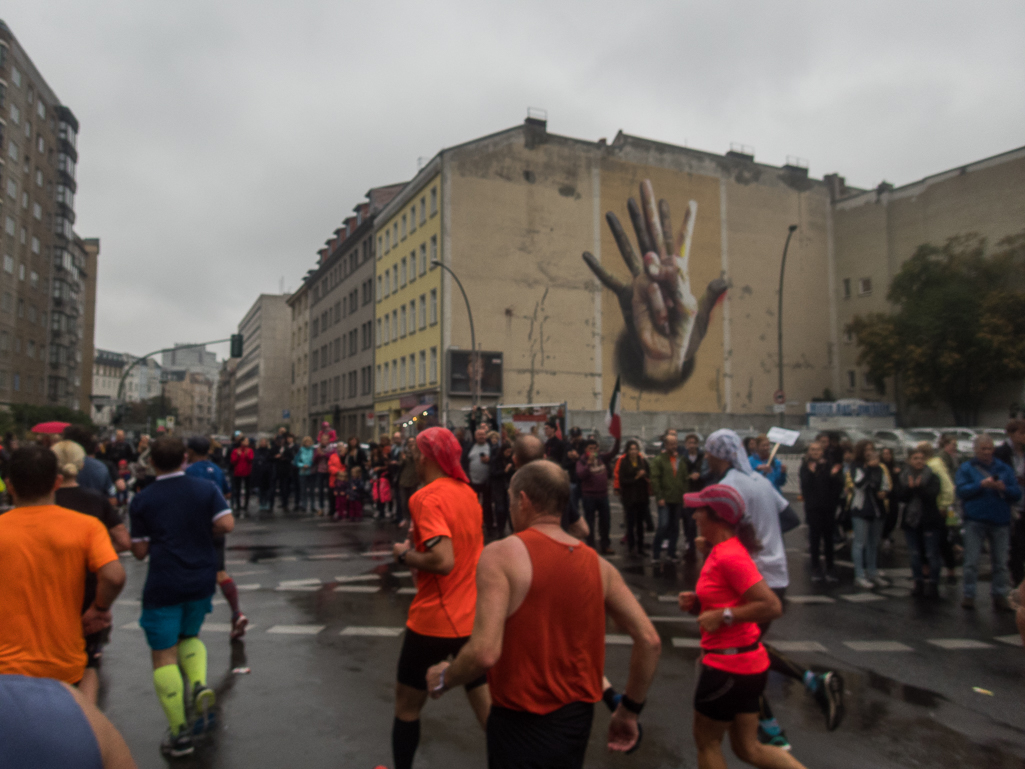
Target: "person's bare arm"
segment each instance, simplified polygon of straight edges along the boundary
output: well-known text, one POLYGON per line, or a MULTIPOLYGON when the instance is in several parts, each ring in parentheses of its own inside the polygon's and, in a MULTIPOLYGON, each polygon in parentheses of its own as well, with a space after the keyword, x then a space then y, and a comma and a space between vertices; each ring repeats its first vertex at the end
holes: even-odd
POLYGON ((82 710, 91 727, 100 751, 104 769, 136 769, 136 764, 123 737, 101 711, 76 689, 62 682, 82 710))
POLYGON ((590 530, 585 518, 581 515, 575 522, 570 525, 568 533, 581 540, 585 540, 589 536, 590 530))
POLYGON ((221 536, 232 532, 235 525, 235 520, 233 514, 229 513, 219 517, 213 522, 212 531, 214 536, 221 536))
POLYGON ((149 540, 142 540, 138 541, 134 540, 131 543, 131 551, 134 557, 138 560, 143 560, 147 557, 149 549, 149 540))
MULTIPOLYGON (((616 569, 604 559, 600 559, 603 581, 605 588, 605 604, 607 613, 619 627, 627 632, 633 640, 629 674, 624 692, 625 696, 638 703, 643 703, 654 676, 661 651, 661 640, 653 624, 616 569)), ((639 738, 637 715, 620 705, 614 713, 610 722, 608 744, 609 750, 625 752, 633 748, 639 738)))
POLYGON ((89 635, 110 626, 112 621, 111 606, 118 596, 123 588, 126 580, 126 575, 123 567, 119 560, 114 560, 104 565, 96 572, 97 580, 96 596, 93 603, 82 615, 82 627, 84 635, 89 635))
POLYGON ((438 537, 436 542, 428 548, 427 552, 420 552, 414 549, 408 540, 394 545, 393 552, 396 559, 405 552, 404 564, 421 571, 445 575, 449 574, 455 566, 454 553, 451 539, 447 537, 438 537))
MULTIPOLYGON (((735 622, 769 622, 782 616, 782 604, 774 592, 769 588, 763 579, 743 593, 743 603, 731 609, 735 622)), ((699 626, 708 632, 715 632, 722 625, 724 608, 704 610, 698 617, 699 626)))
POLYGON ((449 689, 464 685, 478 678, 497 663, 501 655, 506 620, 509 613, 511 594, 511 582, 505 567, 506 548, 490 546, 484 550, 478 563, 477 574, 477 589, 478 593, 474 626, 471 637, 451 664, 444 662, 434 666, 428 671, 427 682, 428 690, 435 699, 449 689), (445 672, 443 688, 441 684, 441 673, 445 672))
POLYGON ((128 551, 131 546, 131 539, 127 527, 123 524, 118 524, 109 530, 110 537, 115 550, 117 553, 128 551))

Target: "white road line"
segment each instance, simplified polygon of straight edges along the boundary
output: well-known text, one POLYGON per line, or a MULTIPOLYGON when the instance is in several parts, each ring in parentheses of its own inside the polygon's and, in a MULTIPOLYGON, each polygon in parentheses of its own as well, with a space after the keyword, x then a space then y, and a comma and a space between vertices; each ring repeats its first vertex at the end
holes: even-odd
POLYGON ((142 629, 137 620, 123 625, 118 629, 125 630, 140 630, 142 629))
POLYGON ((881 594, 889 597, 898 598, 906 598, 911 596, 911 590, 900 587, 892 587, 880 591, 881 594))
POLYGON ((255 569, 253 570, 233 572, 231 577, 249 576, 257 574, 266 573, 270 570, 262 569, 255 569))
POLYGON ((116 601, 115 606, 122 605, 128 605, 137 606, 141 605, 141 599, 121 598, 116 601))
POLYGON ((268 634, 308 635, 315 635, 324 630, 326 626, 322 625, 276 625, 266 629, 268 634))
POLYGON ((366 581, 376 581, 380 579, 380 575, 376 574, 363 574, 365 575, 347 576, 336 576, 335 581, 339 583, 346 583, 366 581))
POLYGON ((402 587, 395 592, 399 595, 415 595, 418 591, 416 587, 402 587))
MULTIPOLYGON (((218 632, 230 632, 232 628, 231 623, 223 623, 209 622, 203 624, 201 630, 203 631, 218 632)), ((255 624, 248 624, 246 630, 250 631, 257 627, 255 624)))
POLYGON ((928 643, 946 650, 957 650, 984 649, 993 648, 992 644, 987 643, 973 639, 962 639, 954 638, 952 639, 926 639, 928 643))
POLYGON ((398 578, 402 578, 411 577, 411 571, 395 571, 397 572, 392 572, 392 576, 398 578))
POLYGON ((322 587, 319 582, 315 585, 280 585, 274 588, 275 591, 280 592, 318 592, 322 587))
POLYGON ((367 627, 349 626, 342 630, 340 634, 342 636, 384 637, 397 637, 402 634, 405 629, 404 627, 367 627))
POLYGON ((277 556, 279 557, 260 558, 256 559, 256 563, 261 564, 284 562, 294 562, 298 560, 298 556, 277 556))
POLYGON ((390 550, 376 551, 369 551, 361 554, 365 557, 373 558, 386 557, 393 558, 393 551, 389 549, 390 550))
POLYGON ((693 649, 700 648, 700 639, 696 638, 682 637, 672 637, 672 646, 675 648, 689 648, 693 649))
POLYGON ((327 554, 317 554, 306 556, 310 560, 335 560, 348 559, 354 557, 352 553, 331 553, 327 554))
POLYGON ((828 652, 827 648, 819 642, 813 641, 769 641, 770 645, 774 648, 782 652, 828 652))
POLYGON ((683 615, 681 616, 649 616, 649 620, 655 623, 697 623, 697 618, 689 615, 683 615))
POLYGON ((318 578, 306 578, 308 579, 283 580, 279 582, 279 586, 284 587, 289 587, 309 585, 320 585, 322 581, 318 578))
POLYGON ((1020 634, 1015 634, 1011 635, 1006 635, 994 637, 994 640, 1009 645, 1021 647, 1023 644, 1020 634))
POLYGON ((669 595, 662 595, 658 596, 657 601, 665 603, 678 603, 678 594, 671 594, 669 595))
POLYGON ((631 636, 626 634, 606 634, 605 639, 606 644, 611 645, 633 645, 633 640, 631 636))
POLYGON ((823 595, 785 595, 785 601, 797 604, 831 604, 835 603, 835 598, 823 595))
POLYGON ((380 592, 382 588, 379 586, 357 585, 337 585, 334 589, 335 592, 346 593, 375 593, 380 592))
POLYGON ((213 598, 212 601, 212 605, 216 606, 223 605, 227 605, 227 601, 222 598, 213 598))
POLYGON ((886 600, 886 597, 878 594, 867 592, 839 595, 838 597, 846 601, 854 603, 862 603, 886 600))
POLYGON ((242 591, 252 591, 259 590, 261 586, 259 583, 252 583, 248 584, 236 585, 237 590, 242 591))
POLYGON ((853 561, 840 560, 838 559, 834 561, 834 565, 852 569, 855 567, 853 561))
POLYGON ((863 652, 909 652, 914 651, 913 647, 894 641, 845 641, 843 644, 854 651, 863 652))

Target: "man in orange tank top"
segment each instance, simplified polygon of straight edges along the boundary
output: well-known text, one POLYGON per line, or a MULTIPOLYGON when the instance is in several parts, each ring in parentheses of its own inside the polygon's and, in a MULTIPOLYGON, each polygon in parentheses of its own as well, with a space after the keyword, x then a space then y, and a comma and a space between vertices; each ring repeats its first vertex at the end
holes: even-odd
MULTIPOLYGON (((394 559, 415 573, 417 592, 410 606, 404 640, 398 666, 392 744, 395 769, 410 769, 420 738, 420 713, 427 699, 426 675, 429 667, 458 653, 471 635, 477 598, 476 569, 483 547, 483 520, 481 507, 460 463, 462 448, 454 435, 444 428, 430 428, 417 435, 414 453, 419 478, 424 486, 409 498, 410 523, 408 540, 394 545, 394 559)), ((467 695, 481 725, 485 724, 491 703, 486 678, 482 672, 464 683, 467 695)))
POLYGON ((526 464, 513 477, 510 488, 511 514, 515 534, 485 547, 477 568, 477 604, 472 636, 452 663, 440 662, 428 671, 427 684, 434 698, 487 672, 493 703, 486 726, 489 769, 578 769, 582 767, 592 724, 594 703, 602 698, 606 613, 634 639, 626 693, 610 721, 608 748, 617 751, 630 751, 639 739, 637 720, 655 672, 661 645, 657 632, 616 569, 579 540, 563 531, 559 523, 571 493, 566 473, 553 462, 542 460, 526 464))

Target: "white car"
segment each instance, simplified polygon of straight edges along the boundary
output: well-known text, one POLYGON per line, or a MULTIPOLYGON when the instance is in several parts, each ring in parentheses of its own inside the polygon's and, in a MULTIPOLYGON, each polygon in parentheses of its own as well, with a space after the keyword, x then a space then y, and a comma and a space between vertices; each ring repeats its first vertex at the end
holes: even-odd
POLYGON ((904 444, 905 454, 913 449, 921 442, 928 442, 934 449, 938 448, 938 442, 944 431, 932 428, 912 428, 903 431, 904 437, 904 444))

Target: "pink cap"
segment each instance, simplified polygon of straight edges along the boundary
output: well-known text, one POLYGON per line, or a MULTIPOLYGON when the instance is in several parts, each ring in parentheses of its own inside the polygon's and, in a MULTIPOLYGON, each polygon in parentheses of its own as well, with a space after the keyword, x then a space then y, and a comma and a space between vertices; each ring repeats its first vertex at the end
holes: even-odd
POLYGON ((691 508, 707 507, 712 509, 717 516, 731 525, 737 525, 743 517, 746 509, 744 500, 740 493, 732 487, 722 484, 716 484, 694 493, 688 493, 684 495, 684 506, 691 508))

